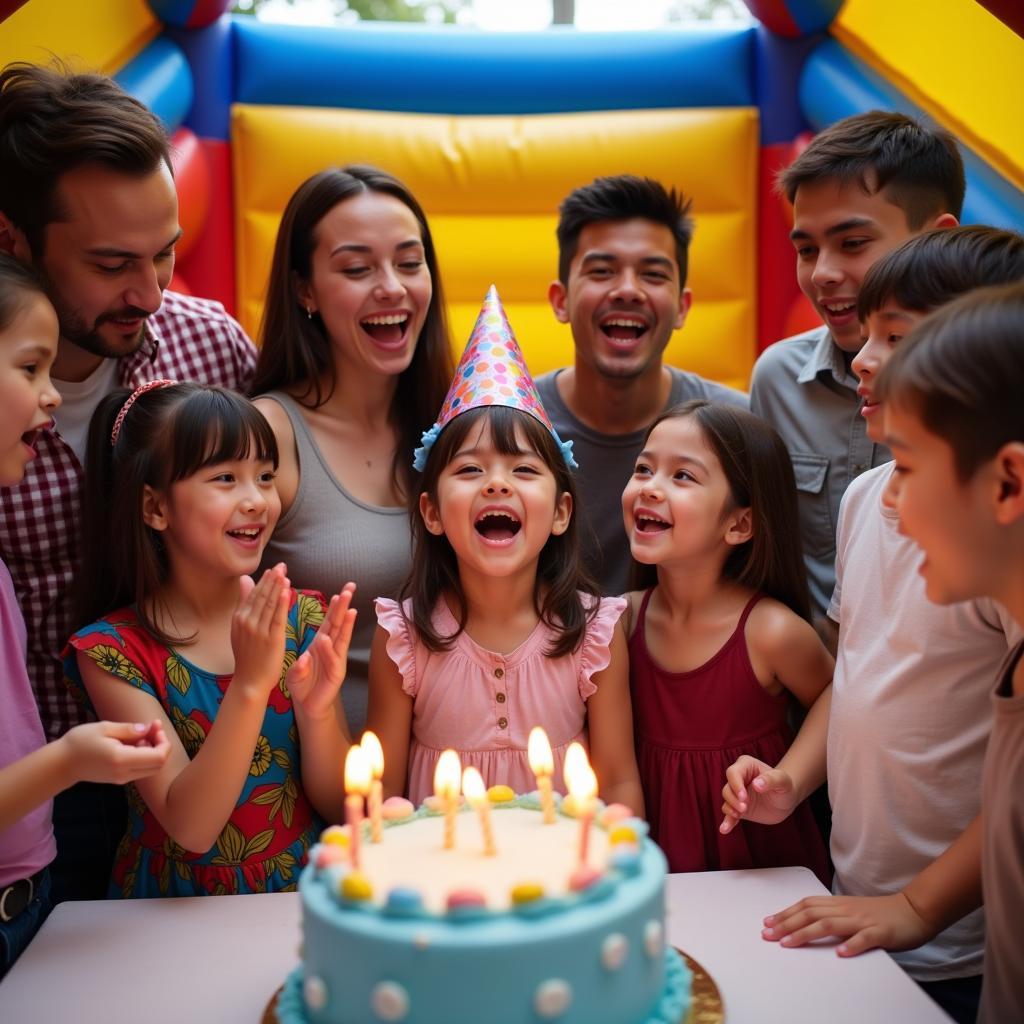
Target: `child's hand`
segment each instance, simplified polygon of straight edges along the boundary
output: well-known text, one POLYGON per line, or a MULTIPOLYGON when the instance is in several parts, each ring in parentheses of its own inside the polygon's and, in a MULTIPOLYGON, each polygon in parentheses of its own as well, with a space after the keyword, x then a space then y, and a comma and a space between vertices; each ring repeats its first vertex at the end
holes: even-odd
POLYGON ((279 681, 285 646, 285 629, 290 596, 290 585, 282 562, 265 572, 257 584, 248 576, 240 576, 240 600, 232 618, 231 629, 231 644, 235 659, 234 680, 243 687, 254 687, 258 694, 268 694, 279 681))
POLYGON ((286 675, 286 682, 294 703, 307 717, 317 719, 333 712, 333 704, 345 676, 348 649, 357 612, 350 607, 356 585, 350 582, 331 601, 323 622, 309 647, 297 658, 286 675))
POLYGON ((167 760, 171 747, 159 721, 154 720, 151 724, 102 722, 84 724, 72 728, 57 742, 63 744, 71 773, 75 781, 124 784, 152 774, 161 768, 167 760))
POLYGON ((781 945, 794 947, 825 938, 846 939, 836 949, 838 956, 851 957, 871 949, 903 950, 915 948, 934 937, 935 931, 924 921, 904 894, 900 893, 878 897, 818 896, 806 898, 778 913, 765 918, 761 937, 769 941, 781 941, 781 945))
POLYGON ((722 807, 723 819, 719 829, 722 834, 730 833, 742 818, 764 824, 775 824, 784 820, 791 814, 797 803, 793 780, 788 774, 748 755, 743 755, 726 770, 727 782, 722 791, 724 803, 722 807))

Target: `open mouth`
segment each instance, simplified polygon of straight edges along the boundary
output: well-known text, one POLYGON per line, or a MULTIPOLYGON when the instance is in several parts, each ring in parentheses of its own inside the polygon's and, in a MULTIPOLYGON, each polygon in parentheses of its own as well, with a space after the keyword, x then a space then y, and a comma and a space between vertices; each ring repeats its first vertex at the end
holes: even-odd
POLYGON ((826 302, 822 301, 820 305, 830 319, 841 320, 856 314, 856 302, 852 301, 842 301, 826 302))
POLYGON ((670 529, 672 524, 659 517, 649 513, 639 513, 635 519, 635 528, 638 533, 651 534, 658 534, 670 529))
POLYGON ((508 543, 521 531, 521 523, 512 513, 500 511, 485 511, 475 520, 474 527, 478 534, 486 540, 495 543, 508 543))
POLYGON ((228 535, 234 539, 248 543, 252 543, 258 540, 263 531, 263 527, 254 526, 250 527, 238 528, 227 531, 228 535))
POLYGON ((410 318, 408 313, 378 315, 366 318, 360 321, 361 326, 373 340, 382 345, 397 345, 402 342, 410 318))
POLYGON ((604 335, 613 342, 626 345, 634 343, 646 333, 648 328, 646 322, 641 318, 630 316, 612 316, 602 321, 599 326, 604 335))

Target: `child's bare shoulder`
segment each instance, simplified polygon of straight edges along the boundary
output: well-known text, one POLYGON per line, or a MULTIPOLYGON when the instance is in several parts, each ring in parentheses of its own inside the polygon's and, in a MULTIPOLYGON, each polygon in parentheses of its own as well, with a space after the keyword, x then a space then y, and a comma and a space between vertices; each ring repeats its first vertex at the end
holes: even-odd
POLYGON ((748 647, 767 656, 784 652, 796 645, 802 646, 811 643, 821 644, 812 625, 781 602, 771 597, 763 597, 753 608, 748 619, 746 631, 748 647))
POLYGON ((640 608, 646 591, 630 591, 621 595, 627 602, 619 621, 627 640, 631 637, 639 616, 640 608))

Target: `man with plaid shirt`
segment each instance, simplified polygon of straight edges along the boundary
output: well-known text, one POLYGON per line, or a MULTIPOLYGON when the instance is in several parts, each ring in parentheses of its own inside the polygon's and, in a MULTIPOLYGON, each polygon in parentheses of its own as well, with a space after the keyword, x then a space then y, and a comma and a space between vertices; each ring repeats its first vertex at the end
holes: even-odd
MULTIPOLYGON (((246 389, 255 368, 256 349, 220 304, 166 291, 174 266, 174 246, 181 233, 167 137, 157 118, 108 78, 12 63, 0 73, 0 247, 33 266, 42 274, 60 322, 60 342, 51 375, 64 400, 54 425, 35 441, 36 455, 19 487, 0 489, 0 553, 10 569, 28 629, 28 668, 46 733, 51 740, 87 717, 63 685, 60 654, 74 628, 71 590, 79 561, 79 519, 88 422, 103 396, 118 388, 164 377, 246 389)), ((56 800, 54 818, 59 850, 54 875, 56 898, 94 898, 105 893, 114 844, 120 837, 122 796, 119 788, 80 784, 56 800)))

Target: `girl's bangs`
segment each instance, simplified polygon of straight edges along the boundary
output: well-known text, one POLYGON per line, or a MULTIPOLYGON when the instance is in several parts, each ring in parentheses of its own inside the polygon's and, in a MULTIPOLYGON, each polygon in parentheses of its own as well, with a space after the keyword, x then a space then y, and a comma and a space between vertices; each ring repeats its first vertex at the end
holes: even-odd
POLYGON ((208 466, 224 462, 250 459, 271 462, 276 470, 278 463, 278 449, 272 429, 263 415, 246 398, 224 390, 198 392, 181 403, 168 430, 174 439, 170 481, 185 479, 208 466))

